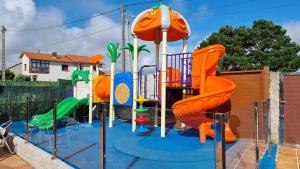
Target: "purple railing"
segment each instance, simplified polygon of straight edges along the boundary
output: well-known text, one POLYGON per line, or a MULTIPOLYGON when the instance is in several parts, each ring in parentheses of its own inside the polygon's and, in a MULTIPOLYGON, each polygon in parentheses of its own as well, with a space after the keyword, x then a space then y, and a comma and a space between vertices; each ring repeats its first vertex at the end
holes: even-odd
POLYGON ((190 87, 191 85, 191 76, 192 58, 192 54, 190 53, 180 53, 176 54, 168 54, 167 57, 167 70, 171 70, 169 72, 169 78, 167 78, 167 84, 176 84, 174 85, 180 87, 187 86, 185 87, 190 87), (174 71, 175 78, 173 75, 172 71, 174 70, 174 71), (177 73, 181 73, 180 74, 178 78, 177 73), (174 69, 172 70, 171 68, 173 68, 174 69))
MULTIPOLYGON (((140 69, 138 73, 138 84, 139 82, 138 89, 138 95, 142 94, 141 93, 142 88, 142 84, 143 70, 146 68, 153 68, 155 69, 154 80, 154 85, 155 83, 154 90, 154 95, 153 93, 154 98, 157 98, 158 86, 159 71, 157 66, 155 65, 143 65, 140 69)), ((145 95, 144 97, 146 97, 145 95)))
MULTIPOLYGON (((192 58, 192 54, 190 53, 180 53, 176 54, 167 54, 167 71, 169 78, 167 78, 167 86, 172 87, 191 87, 191 82, 192 84, 191 78, 192 58), (181 74, 177 77, 177 73, 181 74), (173 69, 174 71, 174 77, 173 74, 173 69)), ((159 95, 158 92, 160 92, 158 87, 160 78, 160 71, 157 65, 143 65, 140 69, 138 73, 138 95, 141 94, 142 88, 142 84, 143 70, 146 68, 153 68, 155 69, 154 80, 155 85, 154 88, 154 95, 153 93, 154 98, 155 98, 159 99, 159 95)))

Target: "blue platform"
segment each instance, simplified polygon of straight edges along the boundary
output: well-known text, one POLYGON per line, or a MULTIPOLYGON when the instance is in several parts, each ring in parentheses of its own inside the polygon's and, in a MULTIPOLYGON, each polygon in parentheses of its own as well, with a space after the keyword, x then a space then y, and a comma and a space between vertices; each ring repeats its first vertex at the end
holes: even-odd
MULTIPOLYGON (((106 153, 106 168, 113 169, 127 168, 138 169, 180 169, 184 168, 203 169, 211 169, 215 168, 215 141, 208 139, 206 143, 199 143, 198 131, 194 130, 189 130, 182 132, 172 128, 167 129, 168 133, 165 138, 160 138, 160 128, 151 128, 150 132, 148 136, 139 136, 135 133, 131 133, 131 124, 123 121, 116 121, 113 128, 107 128, 106 153)), ((57 134, 57 156, 71 165, 77 168, 90 169, 98 169, 100 166, 100 124, 98 121, 91 124, 81 124, 58 129, 57 134)), ((31 142, 37 146, 51 153, 52 137, 52 131, 45 131, 31 130, 31 142)), ((24 136, 25 131, 24 122, 14 122, 13 127, 13 133, 24 136)))

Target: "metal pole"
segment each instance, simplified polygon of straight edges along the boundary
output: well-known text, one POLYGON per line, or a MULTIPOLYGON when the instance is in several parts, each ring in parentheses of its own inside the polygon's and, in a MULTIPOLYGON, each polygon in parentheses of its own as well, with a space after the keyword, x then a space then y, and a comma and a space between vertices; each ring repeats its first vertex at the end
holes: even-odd
POLYGON ((124 5, 121 5, 121 6, 120 10, 121 9, 122 25, 122 71, 125 72, 125 63, 126 65, 125 61, 126 63, 125 54, 125 50, 123 48, 125 45, 125 9, 124 5))
MULTIPOLYGON (((128 17, 127 22, 127 41, 126 39, 127 43, 130 43, 130 22, 128 17)), ((131 54, 128 50, 129 67, 129 71, 132 71, 132 61, 131 54)))
POLYGON ((4 25, 2 27, 2 81, 5 81, 5 68, 6 70, 5 65, 5 33, 6 29, 4 25))
POLYGON ((222 169, 226 169, 226 158, 225 143, 225 117, 224 119, 225 114, 221 114, 220 117, 221 128, 222 140, 221 145, 222 143, 222 169))
POLYGON ((29 140, 29 97, 26 97, 26 142, 30 141, 29 140))
POLYGON ((56 144, 56 135, 57 119, 57 101, 55 98, 53 106, 53 150, 52 159, 56 159, 56 149, 57 151, 56 144))
MULTIPOLYGON (((219 121, 221 128, 220 126, 220 131, 221 139, 219 144, 217 140, 217 144, 216 155, 220 157, 215 159, 217 159, 216 168, 226 169, 226 159, 225 142, 225 127, 224 118, 225 114, 223 113, 216 113, 217 118, 219 121), (218 159, 222 160, 220 164, 218 159), (220 152, 222 153, 217 153, 220 152), (220 156, 221 154, 221 158, 220 156)), ((215 125, 217 124, 216 122, 215 125)), ((216 137, 217 139, 217 136, 216 137)))
POLYGON ((105 169, 106 150, 106 129, 105 118, 107 109, 106 107, 107 103, 102 103, 101 106, 101 111, 99 111, 99 116, 101 120, 100 137, 100 167, 101 169, 105 169))
POLYGON ((259 165, 258 167, 259 161, 259 144, 258 140, 259 136, 259 123, 258 108, 258 102, 254 102, 254 106, 255 120, 255 130, 256 128, 255 133, 256 136, 255 141, 256 139, 255 146, 256 162, 256 166, 258 169, 259 165))
POLYGON ((10 95, 9 98, 9 120, 13 120, 13 116, 12 105, 12 99, 10 95))
POLYGON ((271 156, 271 122, 270 107, 270 99, 267 99, 266 106, 266 108, 268 116, 268 134, 267 132, 268 136, 268 156, 271 156))

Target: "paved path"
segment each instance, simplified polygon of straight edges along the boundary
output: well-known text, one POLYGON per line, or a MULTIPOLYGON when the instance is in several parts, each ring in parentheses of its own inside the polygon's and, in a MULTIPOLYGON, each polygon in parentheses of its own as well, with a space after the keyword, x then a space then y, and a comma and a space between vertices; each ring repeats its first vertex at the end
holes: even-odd
POLYGON ((300 149, 298 148, 289 147, 285 146, 280 146, 279 148, 277 162, 277 169, 300 169, 300 149))
POLYGON ((4 147, 2 146, 0 146, 0 169, 34 169, 30 166, 24 161, 21 158, 14 154, 15 155, 10 154, 8 150, 4 149, 4 147))

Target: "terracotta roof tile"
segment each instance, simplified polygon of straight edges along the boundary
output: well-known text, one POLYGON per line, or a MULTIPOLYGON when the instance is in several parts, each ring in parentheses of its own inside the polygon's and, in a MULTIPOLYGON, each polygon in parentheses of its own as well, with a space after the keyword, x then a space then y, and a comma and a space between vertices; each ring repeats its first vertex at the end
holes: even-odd
MULTIPOLYGON (((20 56, 21 59, 25 54, 28 58, 32 59, 43 60, 44 60, 56 62, 60 62, 77 63, 95 64, 98 62, 100 62, 97 64, 102 64, 102 62, 98 61, 96 63, 95 58, 95 56, 90 57, 86 56, 75 55, 71 54, 60 55, 54 56, 51 54, 42 53, 38 53, 27 51, 23 51, 20 56)), ((98 56, 99 56, 99 54, 95 55, 98 56)))

